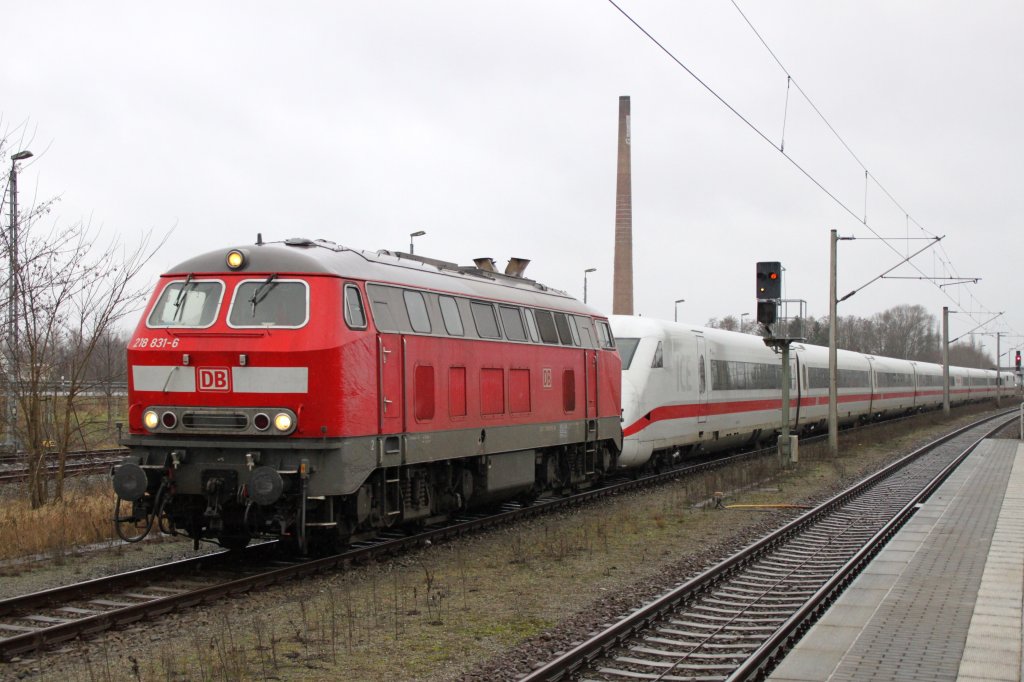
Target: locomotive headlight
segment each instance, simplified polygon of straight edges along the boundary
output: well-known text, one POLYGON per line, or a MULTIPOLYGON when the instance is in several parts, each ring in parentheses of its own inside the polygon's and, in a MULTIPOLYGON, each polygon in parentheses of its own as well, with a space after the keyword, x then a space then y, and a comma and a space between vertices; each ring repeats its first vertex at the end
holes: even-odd
POLYGON ((143 416, 143 422, 146 428, 150 430, 156 429, 160 421, 159 416, 154 410, 147 410, 143 416))
POLYGON ((290 430, 293 424, 292 417, 286 413, 278 413, 274 419, 274 425, 277 430, 283 432, 290 430))
POLYGON ((229 269, 236 270, 242 267, 245 263, 245 256, 240 250, 232 250, 227 254, 226 263, 229 269))

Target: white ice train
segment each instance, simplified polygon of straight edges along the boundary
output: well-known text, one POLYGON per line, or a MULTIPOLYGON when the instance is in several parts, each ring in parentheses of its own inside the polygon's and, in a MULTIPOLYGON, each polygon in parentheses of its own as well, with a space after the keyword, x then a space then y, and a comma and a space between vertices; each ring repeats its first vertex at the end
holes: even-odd
MULTIPOLYGON (((623 365, 622 400, 623 449, 619 464, 626 467, 643 466, 651 457, 666 458, 689 451, 729 448, 757 442, 772 443, 781 426, 781 358, 758 336, 633 316, 612 316, 610 320, 623 365)), ((943 399, 942 365, 867 355, 839 349, 837 382, 840 424, 845 424, 939 407, 943 399)), ((791 347, 790 427, 798 434, 827 429, 828 393, 828 348, 795 342, 791 347)), ((950 397, 953 404, 996 397, 997 371, 950 367, 950 397)), ((1007 396, 1016 382, 1013 372, 1002 372, 1003 395, 1007 396)))

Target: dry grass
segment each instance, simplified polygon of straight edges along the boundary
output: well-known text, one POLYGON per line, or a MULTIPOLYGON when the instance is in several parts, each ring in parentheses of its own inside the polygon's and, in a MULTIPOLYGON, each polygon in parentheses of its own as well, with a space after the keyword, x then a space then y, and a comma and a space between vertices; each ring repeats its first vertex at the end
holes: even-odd
POLYGON ((32 510, 25 495, 6 499, 0 504, 0 559, 9 559, 40 554, 51 554, 58 558, 75 547, 111 539, 114 535, 111 519, 114 497, 108 480, 83 479, 66 490, 64 500, 46 505, 36 510, 32 510))

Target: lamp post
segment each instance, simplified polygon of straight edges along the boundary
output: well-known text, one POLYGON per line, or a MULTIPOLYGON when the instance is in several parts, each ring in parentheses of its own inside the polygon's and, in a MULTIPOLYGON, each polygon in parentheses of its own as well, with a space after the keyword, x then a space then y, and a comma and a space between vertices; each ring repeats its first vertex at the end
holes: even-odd
POLYGON ((422 230, 410 233, 410 241, 409 254, 412 255, 414 254, 414 238, 426 235, 426 232, 422 230))
POLYGON ((744 320, 743 318, 750 315, 750 313, 748 312, 741 313, 739 330, 742 334, 744 327, 744 320))
POLYGON ((9 304, 8 308, 9 340, 7 408, 6 422, 8 429, 7 441, 15 452, 17 447, 14 424, 16 416, 15 407, 16 403, 13 389, 16 372, 16 355, 18 340, 18 328, 16 311, 17 281, 18 212, 17 203, 17 162, 34 156, 31 151, 23 150, 11 155, 11 168, 9 177, 10 197, 9 282, 9 304))
POLYGON ((677 299, 674 303, 674 321, 678 322, 678 305, 681 303, 685 303, 685 299, 677 299))
POLYGON ((583 298, 583 302, 586 303, 587 301, 587 276, 588 274, 596 271, 596 268, 589 268, 584 270, 584 279, 583 298))

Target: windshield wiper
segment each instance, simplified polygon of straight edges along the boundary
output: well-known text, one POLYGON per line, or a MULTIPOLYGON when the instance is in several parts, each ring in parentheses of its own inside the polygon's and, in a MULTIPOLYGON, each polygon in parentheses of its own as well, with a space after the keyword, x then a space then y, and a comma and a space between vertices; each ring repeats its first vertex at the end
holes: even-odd
POLYGON ((269 293, 273 285, 272 282, 279 276, 275 273, 270 275, 263 281, 255 291, 252 297, 248 301, 252 306, 252 317, 255 318, 255 312, 257 304, 261 302, 269 293))
POLYGON ((177 321, 179 317, 183 314, 183 309, 182 304, 188 291, 193 279, 193 273, 188 273, 187 277, 178 294, 174 303, 175 311, 171 321, 177 321))

